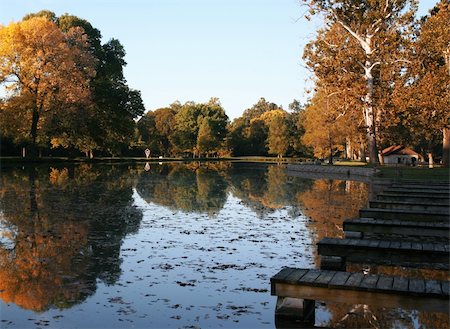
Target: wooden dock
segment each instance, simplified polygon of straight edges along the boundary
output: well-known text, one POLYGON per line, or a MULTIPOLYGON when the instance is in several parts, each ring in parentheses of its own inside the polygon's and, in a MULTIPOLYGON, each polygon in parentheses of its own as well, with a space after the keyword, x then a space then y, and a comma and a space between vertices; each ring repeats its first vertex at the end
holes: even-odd
POLYGON ((324 238, 317 243, 318 251, 322 261, 321 268, 329 268, 327 257, 339 257, 343 269, 347 262, 361 263, 368 264, 372 263, 384 265, 426 268, 444 270, 448 270, 450 253, 448 244, 438 243, 426 243, 402 241, 362 239, 350 239, 324 238))
POLYGON ((413 279, 394 276, 388 276, 368 274, 308 269, 285 268, 271 278, 271 294, 282 298, 287 297, 309 300, 329 301, 356 304, 368 304, 376 306, 420 310, 449 313, 449 281, 444 281, 413 279))
POLYGON ((413 202, 417 202, 421 203, 425 202, 433 204, 433 203, 444 204, 448 204, 449 200, 447 196, 442 197, 430 196, 426 194, 422 193, 422 194, 418 196, 414 196, 397 193, 387 193, 383 192, 376 195, 376 199, 380 201, 396 201, 413 202))
POLYGON ((397 209, 395 210, 391 209, 369 208, 364 209, 360 209, 359 213, 360 217, 364 218, 387 219, 409 220, 411 221, 415 220, 422 221, 449 221, 449 214, 425 211, 418 211, 406 209, 397 209))
POLYGON ((271 278, 271 294, 278 296, 276 315, 289 316, 294 314, 291 304, 299 307, 295 320, 308 325, 314 325, 314 300, 368 305, 449 313, 449 281, 424 280, 393 276, 345 272, 347 263, 351 262, 370 265, 375 264, 444 270, 449 271, 450 250, 449 246, 450 230, 450 189, 448 183, 428 183, 408 182, 389 185, 369 203, 369 208, 359 210, 360 218, 346 220, 343 225, 346 235, 345 239, 325 238, 317 243, 318 253, 321 257, 321 270, 285 268, 271 278), (283 302, 288 299, 303 300, 302 304, 298 302, 283 302))
POLYGON ((449 191, 435 190, 419 191, 414 189, 404 188, 391 188, 383 191, 383 194, 387 195, 394 194, 402 194, 406 196, 422 196, 426 194, 428 196, 442 198, 449 198, 449 191))
POLYGON ((435 202, 413 201, 415 202, 407 201, 394 201, 390 200, 386 201, 375 200, 369 202, 369 207, 372 208, 384 209, 397 210, 402 210, 407 209, 412 211, 431 212, 441 213, 443 214, 450 215, 450 207, 448 202, 440 202, 442 203, 435 202))
POLYGON ((343 229, 347 236, 350 232, 359 234, 359 236, 354 234, 352 235, 361 238, 369 237, 374 235, 397 238, 400 236, 407 238, 412 237, 416 239, 427 237, 431 238, 448 239, 450 238, 450 222, 444 222, 416 221, 363 218, 356 219, 351 219, 343 221, 343 229))

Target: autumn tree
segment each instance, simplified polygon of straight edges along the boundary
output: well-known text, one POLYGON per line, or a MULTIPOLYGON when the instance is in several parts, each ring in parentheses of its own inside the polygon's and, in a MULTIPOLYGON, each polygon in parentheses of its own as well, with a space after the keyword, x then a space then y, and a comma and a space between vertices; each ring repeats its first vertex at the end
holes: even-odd
POLYGON ((87 106, 91 98, 90 82, 95 73, 94 68, 95 60, 87 49, 90 48, 82 28, 72 28, 63 33, 54 22, 42 17, 35 17, 16 23, 12 23, 4 27, 0 27, 0 82, 6 89, 6 101, 2 103, 1 114, 2 130, 16 139, 30 142, 32 156, 35 155, 36 144, 46 137, 45 128, 49 126, 56 111, 72 108, 77 105, 87 106), (30 128, 26 129, 22 126, 17 130, 11 130, 10 122, 15 122, 18 110, 23 119, 20 123, 30 128))
POLYGON ((42 11, 25 16, 21 22, 2 28, 3 38, 0 57, 9 58, 3 63, 1 82, 10 90, 7 100, 1 104, 5 129, 17 143, 30 141, 34 150, 36 142, 45 147, 59 147, 76 149, 92 156, 94 150, 115 155, 120 153, 127 146, 132 137, 135 124, 133 120, 144 113, 144 106, 139 91, 129 88, 123 74, 125 50, 118 40, 113 39, 102 45, 100 31, 94 27, 86 20, 67 14, 58 17, 50 11, 42 11), (29 118, 31 128, 29 133, 23 134, 24 128, 18 129, 16 122, 14 128, 8 129, 8 122, 13 121, 19 112, 29 118), (11 47, 17 44, 21 47, 11 47), (30 106, 30 101, 36 104, 30 106))
MULTIPOLYGON (((366 84, 360 95, 363 101, 363 116, 366 128, 366 135, 369 153, 369 163, 378 163, 378 158, 376 128, 376 122, 379 118, 376 112, 375 89, 378 85, 376 70, 380 70, 380 67, 392 65, 398 59, 389 56, 391 48, 396 46, 402 31, 406 31, 413 21, 416 5, 415 0, 403 0, 399 1, 385 0, 379 0, 360 2, 356 2, 352 0, 340 0, 336 1, 324 0, 302 0, 310 9, 311 14, 323 14, 327 22, 327 30, 337 24, 345 31, 348 38, 354 41, 357 46, 356 56, 349 57, 359 68, 352 72, 361 77, 366 84)), ((338 51, 341 45, 335 45, 338 51)), ((336 67, 337 72, 341 69, 336 67)))
POLYGON ((305 133, 302 138, 305 144, 314 148, 314 155, 319 158, 329 157, 329 164, 333 163, 333 156, 339 151, 343 151, 346 137, 352 134, 352 130, 348 130, 351 125, 351 114, 346 106, 345 102, 341 102, 340 96, 338 91, 333 92, 330 90, 323 88, 316 92, 309 105, 306 109, 303 118, 303 122, 305 129, 305 133))
POLYGON ((112 39, 102 45, 100 31, 92 26, 88 21, 72 15, 64 14, 56 20, 62 31, 75 27, 81 27, 86 33, 89 39, 90 51, 97 60, 96 75, 91 83, 92 95, 92 106, 78 111, 77 115, 70 118, 58 126, 58 136, 52 140, 52 147, 62 146, 67 147, 71 145, 82 151, 88 153, 92 158, 94 149, 114 155, 120 154, 131 142, 135 125, 134 119, 142 115, 145 110, 141 97, 140 91, 129 88, 122 69, 126 66, 124 46, 116 39, 112 39))
POLYGON ((450 96, 449 86, 450 82, 450 28, 448 23, 450 19, 450 5, 448 1, 442 0, 431 10, 430 14, 422 18, 417 33, 417 39, 412 44, 409 60, 405 66, 405 74, 401 77, 403 83, 397 86, 395 95, 396 107, 396 115, 403 120, 401 124, 406 128, 407 136, 407 142, 424 147, 423 151, 428 154, 430 166, 433 164, 433 148, 443 142, 443 163, 448 167, 448 161, 450 141, 450 114, 449 110, 450 96))

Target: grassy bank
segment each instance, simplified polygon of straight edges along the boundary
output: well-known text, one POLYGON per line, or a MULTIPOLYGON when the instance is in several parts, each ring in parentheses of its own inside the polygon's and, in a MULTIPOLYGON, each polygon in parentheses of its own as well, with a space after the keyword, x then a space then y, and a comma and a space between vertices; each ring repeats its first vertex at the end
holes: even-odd
POLYGON ((377 175, 377 177, 385 179, 398 180, 413 180, 436 181, 449 182, 449 168, 442 168, 440 167, 431 169, 427 167, 402 167, 379 167, 379 172, 377 175))

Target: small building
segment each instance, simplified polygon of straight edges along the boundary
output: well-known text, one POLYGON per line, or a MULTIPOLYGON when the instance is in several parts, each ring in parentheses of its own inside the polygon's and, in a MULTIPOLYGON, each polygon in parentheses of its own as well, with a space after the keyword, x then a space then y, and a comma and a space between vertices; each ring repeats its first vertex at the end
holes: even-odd
POLYGON ((398 145, 394 145, 384 149, 381 153, 383 160, 384 164, 392 164, 413 165, 417 165, 419 161, 423 161, 423 157, 412 149, 402 146, 398 145))

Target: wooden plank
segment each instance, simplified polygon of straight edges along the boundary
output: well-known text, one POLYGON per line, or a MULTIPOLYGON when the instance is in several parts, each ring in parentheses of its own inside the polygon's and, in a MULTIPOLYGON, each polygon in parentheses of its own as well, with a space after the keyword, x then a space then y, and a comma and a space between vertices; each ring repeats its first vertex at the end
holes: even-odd
POLYGON ((383 248, 386 249, 390 248, 390 246, 391 242, 389 241, 380 241, 380 243, 379 248, 383 248))
POLYGON ((296 270, 292 272, 283 280, 284 282, 296 284, 300 278, 301 278, 310 270, 304 269, 296 269, 296 270))
POLYGON ((344 284, 348 287, 358 288, 364 277, 364 274, 362 273, 351 273, 351 274, 346 283, 344 284))
POLYGON ((450 291, 449 282, 447 281, 442 281, 441 284, 442 294, 448 296, 450 295, 450 291))
POLYGON ((308 284, 313 284, 314 282, 318 277, 321 273, 321 271, 319 270, 309 270, 299 281, 299 283, 308 284))
POLYGON ((406 241, 402 241, 400 247, 402 249, 411 249, 411 242, 406 241))
POLYGON ((337 272, 335 271, 321 271, 321 274, 316 278, 315 283, 319 285, 323 285, 327 286, 337 272))
POLYGON ((442 293, 441 285, 438 281, 434 280, 425 280, 425 289, 426 293, 430 294, 434 294, 441 295, 442 293))
POLYGON ((380 245, 380 241, 376 240, 367 240, 368 242, 368 247, 375 248, 376 248, 380 245))
POLYGON ((411 245, 411 249, 421 251, 423 250, 422 245, 421 243, 412 242, 411 245))
POLYGON ((425 251, 434 251, 434 247, 432 243, 422 243, 422 249, 425 251))
POLYGON ((379 277, 376 287, 379 290, 389 291, 392 290, 393 281, 393 277, 381 276, 379 277))
POLYGON ((329 283, 328 287, 340 287, 344 285, 345 285, 346 282, 350 275, 350 273, 346 272, 336 272, 336 273, 332 279, 329 283))
POLYGON ((340 303, 357 304, 363 304, 372 305, 373 307, 398 308, 427 311, 449 313, 449 300, 440 296, 418 296, 413 298, 407 295, 394 295, 391 293, 378 291, 374 292, 352 290, 332 289, 323 287, 305 286, 296 286, 277 283, 276 291, 278 296, 313 300, 328 301, 340 303))
POLYGON ((272 277, 271 280, 272 281, 284 280, 287 276, 296 270, 295 268, 285 267, 272 277))
POLYGON ((364 275, 364 277, 361 283, 360 282, 360 287, 366 288, 370 291, 374 290, 378 281, 379 277, 378 275, 370 274, 366 274, 368 275, 364 275))
POLYGON ((407 278, 399 277, 395 276, 397 277, 394 277, 393 282, 392 289, 399 292, 406 292, 410 291, 408 289, 409 281, 407 278))
POLYGON ((435 243, 433 246, 435 251, 438 252, 444 252, 446 251, 444 245, 445 244, 435 243))
POLYGON ((412 293, 419 294, 423 294, 425 291, 425 285, 424 280, 420 279, 410 279, 409 282, 409 292, 412 293))

